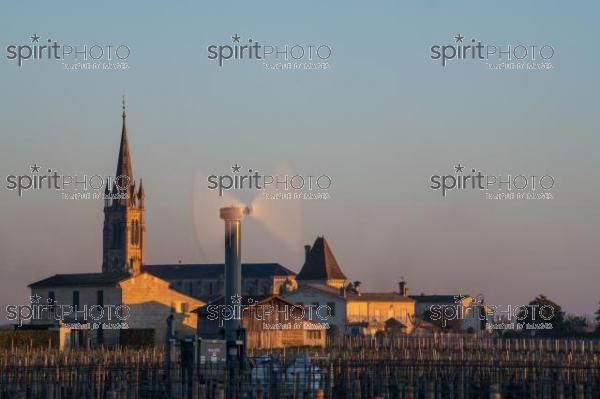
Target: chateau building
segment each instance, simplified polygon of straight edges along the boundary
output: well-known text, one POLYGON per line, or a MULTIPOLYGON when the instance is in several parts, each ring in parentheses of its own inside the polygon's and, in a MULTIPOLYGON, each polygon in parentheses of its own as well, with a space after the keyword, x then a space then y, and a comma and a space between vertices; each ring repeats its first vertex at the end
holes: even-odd
POLYGON ((389 330, 395 332, 410 333, 414 327, 415 301, 407 295, 405 283, 401 281, 398 292, 361 292, 359 284, 347 284, 347 279, 336 259, 327 240, 323 237, 318 237, 312 246, 305 246, 305 262, 297 277, 298 289, 287 294, 286 298, 294 303, 315 309, 325 306, 329 313, 328 322, 340 331, 350 333, 373 335, 377 332, 389 330))

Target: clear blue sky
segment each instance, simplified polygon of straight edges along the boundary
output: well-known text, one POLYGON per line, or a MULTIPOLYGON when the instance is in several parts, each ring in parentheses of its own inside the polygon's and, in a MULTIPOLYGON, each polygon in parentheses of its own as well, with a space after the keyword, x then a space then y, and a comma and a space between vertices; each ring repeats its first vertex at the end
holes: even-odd
MULTIPOLYGON (((211 242, 219 235, 216 205, 196 180, 203 174, 222 173, 235 163, 272 172, 286 164, 303 173, 326 173, 335 179, 331 200, 276 210, 276 232, 255 221, 246 224, 244 254, 247 261, 277 261, 298 272, 302 262, 302 244, 324 233, 347 275, 371 290, 396 290, 399 277, 404 275, 414 293, 484 293, 489 303, 522 304, 542 292, 572 312, 592 314, 600 298, 596 284, 600 281, 600 238, 598 130, 599 6, 597 2, 521 1, 451 3, 443 1, 410 2, 386 1, 217 3, 148 1, 139 4, 111 1, 88 3, 71 1, 4 4, 0 20, 2 90, 0 94, 0 169, 2 175, 24 173, 32 162, 71 173, 114 174, 120 130, 120 95, 126 94, 134 175, 143 177, 147 196, 148 262, 220 260, 221 248, 211 242), (439 196, 428 189, 430 174, 447 173, 455 163, 499 173, 550 173, 556 177, 555 200, 541 202, 489 202, 476 195, 439 196), (457 33, 489 43, 550 43, 556 50, 553 72, 492 72, 477 63, 452 64, 443 69, 428 58, 431 44, 450 44, 457 33), (251 63, 228 64, 220 69, 207 59, 207 45, 228 43, 234 33, 266 43, 327 43, 333 47, 330 71, 266 71, 251 63), (132 50, 129 71, 66 71, 47 62, 26 63, 21 69, 5 58, 7 45, 26 44, 33 33, 65 43, 126 43, 132 50)), ((0 304, 26 301, 26 284, 56 272, 100 271, 102 204, 98 201, 65 202, 52 193, 31 193, 20 199, 3 187, 0 191, 0 271, 0 304)))

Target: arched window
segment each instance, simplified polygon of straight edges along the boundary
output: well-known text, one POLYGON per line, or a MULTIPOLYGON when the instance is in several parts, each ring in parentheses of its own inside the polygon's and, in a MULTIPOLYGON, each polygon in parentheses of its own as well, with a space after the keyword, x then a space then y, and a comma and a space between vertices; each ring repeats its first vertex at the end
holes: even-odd
POLYGON ((130 241, 132 245, 135 245, 135 222, 134 220, 131 224, 130 241))
POLYGON ((139 232, 139 240, 140 244, 142 240, 142 233, 143 233, 140 227, 139 232))

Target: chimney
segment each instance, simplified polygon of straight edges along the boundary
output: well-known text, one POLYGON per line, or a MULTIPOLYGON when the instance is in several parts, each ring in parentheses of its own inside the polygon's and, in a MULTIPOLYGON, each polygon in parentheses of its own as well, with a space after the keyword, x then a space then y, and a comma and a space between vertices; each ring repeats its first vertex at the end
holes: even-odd
MULTIPOLYGON (((239 207, 231 206, 220 209, 220 218, 224 220, 225 224, 225 266, 224 270, 225 288, 225 304, 229 306, 236 305, 235 298, 240 298, 242 293, 241 286, 241 221, 244 211, 239 207)), ((225 320, 225 332, 228 345, 235 343, 238 338, 238 330, 242 327, 241 320, 237 319, 225 320)))
POLYGON ((340 288, 340 295, 344 298, 346 298, 346 288, 347 287, 343 286, 341 287, 340 288))
POLYGON ((309 245, 304 245, 305 258, 305 262, 309 261, 308 260, 309 253, 311 249, 311 246, 309 245))
POLYGON ((406 285, 406 281, 402 280, 399 283, 399 294, 402 296, 408 296, 408 288, 406 285))

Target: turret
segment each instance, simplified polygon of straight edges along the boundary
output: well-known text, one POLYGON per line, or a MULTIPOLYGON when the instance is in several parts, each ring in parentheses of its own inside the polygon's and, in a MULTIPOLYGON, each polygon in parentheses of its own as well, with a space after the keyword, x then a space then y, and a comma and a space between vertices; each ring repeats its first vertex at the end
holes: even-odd
POLYGON ((139 207, 142 208, 144 207, 145 194, 143 186, 143 182, 141 178, 140 180, 140 183, 139 190, 137 194, 138 204, 139 207))
POLYGON ((105 208, 109 207, 111 202, 110 197, 110 192, 109 181, 107 178, 106 181, 104 193, 104 204, 105 208))
POLYGON ((137 195, 136 184, 134 180, 129 187, 129 192, 128 201, 130 206, 137 206, 137 195))

